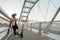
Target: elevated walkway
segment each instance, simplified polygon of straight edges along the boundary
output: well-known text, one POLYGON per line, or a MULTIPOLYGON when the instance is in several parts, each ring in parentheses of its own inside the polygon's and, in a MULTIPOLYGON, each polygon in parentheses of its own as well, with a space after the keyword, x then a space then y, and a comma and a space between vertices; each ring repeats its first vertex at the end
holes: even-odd
MULTIPOLYGON (((20 38, 20 37, 16 38, 14 36, 13 32, 11 33, 10 27, 11 28, 11 23, 10 23, 11 18, 9 16, 0 6, 0 14, 3 15, 6 18, 0 17, 1 20, 0 20, 2 22, 0 23, 0 40, 6 40, 7 39, 7 40, 60 40, 60 31, 59 30, 60 30, 60 20, 59 23, 57 21, 56 24, 54 23, 55 17, 56 18, 60 11, 60 4, 58 10, 56 11, 56 13, 54 12, 55 13, 54 16, 52 16, 52 18, 50 22, 38 22, 38 26, 37 23, 32 22, 31 24, 29 23, 30 21, 29 21, 29 15, 31 12, 33 8, 39 0, 25 0, 23 4, 23 6, 20 14, 18 22, 19 21, 19 24, 21 22, 21 26, 22 28, 26 26, 26 27, 30 27, 31 28, 31 30, 28 30, 28 29, 23 29, 25 31, 23 32, 24 35, 23 38, 20 38), (31 31, 31 30, 34 30, 35 31, 34 28, 38 30, 37 32, 39 32, 39 33, 35 33, 31 31), (6 21, 7 25, 5 25, 4 20, 6 21), (4 27, 8 27, 8 28, 4 28, 4 27), (24 22, 27 22, 27 23, 24 23, 24 22), (7 21, 9 22, 7 23, 7 21), (3 25, 2 23, 4 23, 3 25), (56 29, 58 29, 57 31, 56 29), (42 34, 41 36, 40 34, 42 34), (8 25, 8 24, 10 24, 8 25), (53 29, 51 30, 51 29, 53 29), (52 30, 54 30, 52 31, 52 30), (39 34, 39 33, 41 33, 39 34), (7 18, 7 19, 6 19, 7 18), (25 25, 26 24, 26 25, 25 25), (56 28, 56 29, 55 29, 56 28), (43 30, 42 29, 43 29, 43 30), (42 32, 41 32, 42 31, 42 32), (11 34, 11 35, 10 35, 11 34), (58 35, 59 34, 59 35, 58 35)), ((48 9, 49 9, 49 1, 51 2, 54 7, 56 8, 53 2, 51 0, 48 1, 48 5, 47 5, 47 11, 46 11, 46 14, 48 13, 48 9)), ((46 18, 48 16, 44 14, 44 19, 46 20, 47 18, 46 18), (46 17, 45 16, 46 16, 46 17)), ((40 11, 42 11, 41 13, 45 11, 41 10, 40 11)), ((37 12, 38 14, 40 14, 40 12, 37 12)), ((38 3, 39 5, 36 6, 40 6, 40 4, 38 3)), ((38 18, 38 16, 40 16, 40 15, 37 16, 37 18, 38 18)), ((36 14, 34 18, 36 17, 36 14)), ((53 11, 55 11, 54 9, 53 11)), ((31 15, 33 17, 33 15, 31 15)), ((41 16, 41 17, 43 17, 41 16)), ((20 31, 22 31, 20 30, 20 31)), ((43 6, 42 7, 43 7, 43 6)), ((33 10, 34 11, 34 10, 33 10)), ((36 10, 37 11, 37 10, 36 10)), ((38 10, 39 11, 39 10, 38 10)), ((34 12, 33 12, 34 13, 34 12)), ((37 19, 38 20, 38 19, 37 19)), ((40 21, 40 20, 39 20, 40 21)), ((42 21, 42 20, 41 20, 42 21)))

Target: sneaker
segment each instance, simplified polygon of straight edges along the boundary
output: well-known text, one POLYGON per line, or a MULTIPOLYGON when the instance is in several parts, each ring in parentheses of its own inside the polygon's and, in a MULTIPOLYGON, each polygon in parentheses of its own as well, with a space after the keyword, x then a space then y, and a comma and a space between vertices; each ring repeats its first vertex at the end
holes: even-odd
POLYGON ((13 36, 16 37, 18 37, 18 35, 13 36))

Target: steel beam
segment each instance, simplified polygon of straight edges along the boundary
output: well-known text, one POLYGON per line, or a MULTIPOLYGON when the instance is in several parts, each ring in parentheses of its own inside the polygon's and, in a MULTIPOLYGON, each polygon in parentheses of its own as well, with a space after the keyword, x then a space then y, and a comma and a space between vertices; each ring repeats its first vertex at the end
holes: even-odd
POLYGON ((26 8, 31 9, 31 7, 23 7, 26 8))
POLYGON ((28 19, 29 14, 34 6, 39 0, 37 0, 32 7, 29 12, 27 18, 28 19))
POLYGON ((21 21, 21 17, 23 13, 27 13, 28 15, 26 15, 26 20, 28 20, 28 18, 30 12, 34 6, 39 0, 33 1, 34 0, 31 1, 25 0, 23 5, 21 13, 19 19, 19 21, 21 21), (32 7, 28 7, 24 5, 26 4, 27 2, 29 6, 29 3, 33 4, 32 7), (24 8, 31 9, 27 12, 26 11, 24 12, 23 10, 24 8))

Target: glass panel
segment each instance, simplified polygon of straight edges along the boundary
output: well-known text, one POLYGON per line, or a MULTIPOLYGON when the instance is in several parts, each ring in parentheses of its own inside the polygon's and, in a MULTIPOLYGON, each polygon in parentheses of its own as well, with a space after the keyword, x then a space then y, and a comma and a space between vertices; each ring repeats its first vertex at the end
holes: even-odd
POLYGON ((45 22, 41 23, 41 29, 44 30, 49 23, 50 22, 45 22))
POLYGON ((27 13, 22 13, 22 16, 27 16, 29 14, 27 13))
POLYGON ((35 29, 39 29, 39 24, 37 23, 32 23, 32 28, 35 29))
POLYGON ((54 22, 52 26, 51 25, 50 33, 54 33, 55 34, 60 35, 60 22, 54 22))
POLYGON ((26 17, 21 17, 21 20, 26 20, 26 17))
POLYGON ((31 10, 27 8, 24 8, 23 11, 25 12, 29 12, 31 10))
POLYGON ((34 5, 31 3, 25 3, 25 7, 32 7, 34 5))

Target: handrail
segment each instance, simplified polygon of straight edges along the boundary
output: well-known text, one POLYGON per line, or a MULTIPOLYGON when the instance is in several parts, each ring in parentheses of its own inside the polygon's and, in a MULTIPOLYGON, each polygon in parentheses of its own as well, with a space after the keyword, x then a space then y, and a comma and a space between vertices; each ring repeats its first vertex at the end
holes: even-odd
POLYGON ((5 17, 1 17, 0 15, 0 19, 1 18, 9 22, 9 20, 4 18, 5 17))
POLYGON ((4 15, 6 18, 11 19, 5 11, 0 7, 0 14, 4 15))

